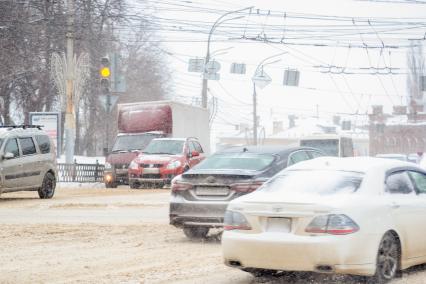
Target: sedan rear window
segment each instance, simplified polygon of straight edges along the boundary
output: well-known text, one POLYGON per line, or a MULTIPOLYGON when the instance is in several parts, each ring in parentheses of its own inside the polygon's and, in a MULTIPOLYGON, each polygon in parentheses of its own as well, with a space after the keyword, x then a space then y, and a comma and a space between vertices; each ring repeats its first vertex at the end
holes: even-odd
POLYGON ((205 169, 220 170, 224 169, 245 170, 255 170, 253 171, 261 170, 269 166, 273 162, 275 158, 273 155, 263 154, 236 153, 235 153, 223 153, 214 155, 208 158, 198 165, 197 164, 196 169, 205 169))
POLYGON ((353 193, 358 189, 362 181, 363 174, 355 172, 318 170, 317 171, 311 170, 300 170, 294 171, 286 171, 276 176, 264 185, 261 190, 265 191, 274 192, 309 194, 328 195, 344 193, 353 193))

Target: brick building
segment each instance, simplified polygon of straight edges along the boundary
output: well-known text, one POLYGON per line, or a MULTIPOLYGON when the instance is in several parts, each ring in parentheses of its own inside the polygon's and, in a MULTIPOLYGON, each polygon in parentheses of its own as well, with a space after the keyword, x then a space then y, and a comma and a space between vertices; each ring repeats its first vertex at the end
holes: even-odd
POLYGON ((426 152, 426 113, 419 112, 420 108, 414 108, 411 113, 407 113, 407 107, 403 106, 394 106, 392 114, 384 114, 382 106, 374 106, 372 114, 369 117, 370 122, 369 131, 369 152, 371 156, 378 154, 397 153, 406 154, 420 152, 426 152))

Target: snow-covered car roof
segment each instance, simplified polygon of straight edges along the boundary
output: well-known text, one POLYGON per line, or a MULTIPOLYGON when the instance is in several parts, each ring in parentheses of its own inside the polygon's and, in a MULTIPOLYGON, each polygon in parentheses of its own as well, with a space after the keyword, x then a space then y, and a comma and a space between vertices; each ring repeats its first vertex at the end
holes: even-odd
POLYGON ((421 168, 412 163, 407 162, 394 159, 388 159, 369 157, 348 157, 344 158, 332 157, 321 157, 315 159, 302 162, 296 164, 288 168, 290 170, 316 170, 323 169, 338 170, 359 172, 363 173, 375 169, 385 171, 393 168, 402 167, 414 167, 420 169, 421 168))

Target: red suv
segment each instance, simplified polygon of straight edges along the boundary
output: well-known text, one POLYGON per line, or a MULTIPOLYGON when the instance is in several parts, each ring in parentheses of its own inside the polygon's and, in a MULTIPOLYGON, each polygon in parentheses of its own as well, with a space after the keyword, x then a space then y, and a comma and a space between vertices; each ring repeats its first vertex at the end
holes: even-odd
POLYGON ((161 187, 169 184, 174 177, 181 174, 200 162, 205 158, 202 147, 196 138, 158 138, 152 140, 139 156, 130 163, 128 171, 129 177, 129 184, 131 188, 136 188, 148 186, 161 187))

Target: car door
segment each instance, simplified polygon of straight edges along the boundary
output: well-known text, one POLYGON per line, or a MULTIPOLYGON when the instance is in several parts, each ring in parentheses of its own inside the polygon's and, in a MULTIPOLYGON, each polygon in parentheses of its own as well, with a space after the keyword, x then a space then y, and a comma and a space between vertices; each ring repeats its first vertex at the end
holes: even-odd
POLYGON ((41 186, 41 179, 40 174, 41 176, 41 170, 39 162, 39 156, 36 149, 35 143, 32 137, 19 137, 18 140, 21 149, 22 157, 23 169, 24 173, 21 179, 21 184, 25 187, 37 187, 41 186))
POLYGON ((422 229, 421 230, 423 220, 418 217, 420 216, 424 216, 423 209, 421 205, 420 200, 417 195, 413 184, 406 170, 398 170, 387 175, 385 183, 385 193, 387 201, 387 205, 390 210, 390 214, 398 231, 402 236, 402 245, 405 257, 408 258, 415 258, 423 255, 423 240, 425 236, 422 229))
POLYGON ((420 244, 422 248, 421 250, 423 256, 426 256, 426 224, 420 216, 426 216, 426 174, 421 172, 415 171, 408 171, 409 174, 414 184, 417 194, 417 200, 416 202, 420 212, 420 215, 417 217, 419 221, 418 224, 418 229, 421 233, 423 237, 417 240, 420 244))
POLYGON ((20 154, 18 143, 16 138, 9 138, 5 143, 4 151, 3 152, 3 157, 7 153, 13 153, 13 158, 8 159, 4 158, 1 162, 0 171, 1 169, 4 191, 9 191, 20 187, 20 178, 23 174, 23 165, 22 160, 20 154))

